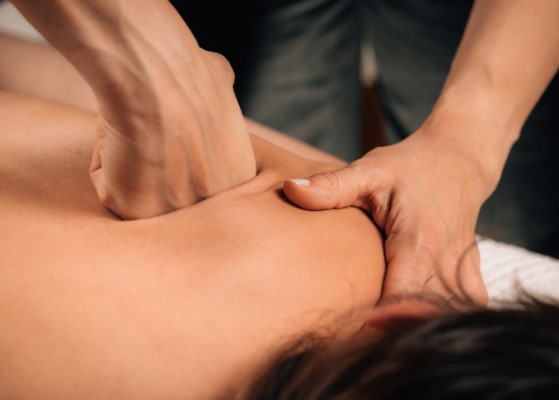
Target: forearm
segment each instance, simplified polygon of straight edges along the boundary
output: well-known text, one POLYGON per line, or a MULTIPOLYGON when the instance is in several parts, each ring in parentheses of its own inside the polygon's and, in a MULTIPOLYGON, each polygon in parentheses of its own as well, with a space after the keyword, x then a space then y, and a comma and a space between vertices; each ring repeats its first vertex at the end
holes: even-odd
POLYGON ((6 34, 0 33, 0 53, 11 55, 7 57, 0 57, 0 89, 17 93, 46 98, 80 108, 95 110, 96 106, 94 98, 89 87, 73 67, 56 51, 50 46, 40 43, 32 42, 6 34))
POLYGON ((15 0, 14 3, 24 15, 45 37, 58 50, 72 63, 89 84, 103 107, 114 107, 124 112, 145 112, 149 104, 157 106, 158 99, 154 98, 155 93, 163 93, 167 85, 171 87, 178 84, 175 80, 179 68, 183 67, 192 53, 199 50, 195 40, 170 4, 164 0, 155 0, 144 2, 128 2, 121 0, 76 1, 72 0, 47 0, 39 2, 26 0, 15 0), (156 82, 158 87, 154 88, 156 82))
POLYGON ((424 126, 426 131, 438 136, 446 136, 464 151, 471 151, 482 160, 491 186, 496 184, 511 147, 515 142, 526 119, 555 73, 559 64, 559 3, 555 0, 501 0, 481 1, 477 0, 446 83, 431 115, 424 126), (439 129, 443 125, 447 129, 439 129))
MULTIPOLYGON (((10 57, 0 57, 0 90, 1 90, 50 99, 76 107, 88 110, 95 111, 95 101, 89 87, 74 69, 70 63, 50 46, 40 43, 31 42, 5 34, 0 32, 0 53, 10 54, 10 57)), ((248 130, 254 135, 262 138, 276 145, 302 157, 322 162, 343 163, 343 161, 329 154, 252 120, 247 118, 246 122, 248 130)))

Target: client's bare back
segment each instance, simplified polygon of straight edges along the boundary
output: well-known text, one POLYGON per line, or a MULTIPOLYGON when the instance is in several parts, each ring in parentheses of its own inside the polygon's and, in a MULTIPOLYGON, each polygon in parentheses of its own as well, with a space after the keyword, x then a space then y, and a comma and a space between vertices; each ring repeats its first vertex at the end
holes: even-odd
POLYGON ((94 142, 94 116, 71 108, 7 94, 0 94, 0 277, 0 392, 10 397, 79 398, 212 398, 249 376, 287 340, 318 327, 334 326, 337 318, 378 299, 384 266, 380 237, 365 215, 354 209, 310 213, 289 205, 275 188, 285 179, 303 173, 313 173, 329 167, 302 159, 260 140, 253 141, 260 170, 256 180, 181 211, 152 219, 123 223, 99 204, 87 173, 94 142))

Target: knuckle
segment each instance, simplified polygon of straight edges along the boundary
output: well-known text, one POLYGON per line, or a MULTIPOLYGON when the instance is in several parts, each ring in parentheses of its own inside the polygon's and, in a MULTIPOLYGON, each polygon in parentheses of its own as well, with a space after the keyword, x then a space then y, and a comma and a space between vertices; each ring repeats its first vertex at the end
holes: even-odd
POLYGON ((340 188, 340 181, 338 176, 336 172, 332 171, 327 171, 323 173, 322 172, 321 176, 326 182, 329 186, 336 188, 340 188))
POLYGON ((486 306, 488 304, 489 300, 489 296, 487 290, 484 288, 477 290, 469 294, 470 299, 475 303, 482 306, 486 306))
POLYGON ((215 72, 220 76, 224 76, 232 85, 235 81, 235 74, 233 69, 230 63, 225 56, 221 54, 216 52, 206 51, 206 56, 215 72))
POLYGON ((474 299, 474 301, 483 306, 487 305, 489 302, 489 296, 488 291, 484 288, 483 290, 479 291, 478 292, 475 296, 474 299))
POLYGON ((368 194, 380 189, 386 189, 392 186, 394 181, 393 176, 393 171, 385 166, 382 162, 371 156, 357 160, 348 166, 354 175, 359 176, 360 190, 363 195, 368 194))
POLYGON ((107 208, 111 209, 111 211, 114 207, 114 203, 112 198, 113 197, 109 195, 108 192, 102 192, 98 194, 98 198, 101 204, 107 208))

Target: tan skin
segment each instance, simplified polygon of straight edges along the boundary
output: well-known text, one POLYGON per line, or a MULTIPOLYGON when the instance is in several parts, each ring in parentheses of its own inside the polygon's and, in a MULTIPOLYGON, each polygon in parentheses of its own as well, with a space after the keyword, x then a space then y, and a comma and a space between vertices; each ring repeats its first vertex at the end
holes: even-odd
MULTIPOLYGON (((386 236, 385 249, 389 266, 383 291, 383 299, 420 292, 448 299, 459 288, 444 283, 460 273, 464 287, 472 298, 483 304, 488 300, 479 269, 479 255, 475 246, 474 231, 480 207, 496 187, 509 152, 526 118, 559 66, 559 3, 555 0, 477 0, 446 83, 430 116, 412 136, 396 145, 374 150, 345 168, 310 177, 308 186, 287 182, 284 188, 286 196, 301 207, 312 210, 357 206, 367 211, 386 236)), ((94 91, 103 123, 98 130, 100 149, 94 157, 92 178, 100 200, 113 211, 127 218, 144 218, 177 209, 248 180, 254 175, 254 162, 246 129, 231 90, 232 73, 222 59, 199 49, 193 37, 166 1, 128 2, 121 0, 99 0, 84 2, 69 0, 12 0, 15 4, 63 55, 72 62, 94 91), (183 168, 173 168, 198 159, 198 164, 183 168), (176 175, 173 171, 187 171, 194 174, 176 175), (194 192, 190 191, 193 182, 199 184, 194 192)))
POLYGON ((160 217, 135 221, 121 221, 100 204, 88 176, 89 161, 95 142, 95 115, 44 101, 4 93, 0 95, 0 238, 0 393, 9 398, 80 399, 118 398, 123 399, 210 399, 226 393, 231 394, 284 344, 305 332, 323 329, 343 335, 359 329, 361 307, 377 302, 384 273, 384 260, 380 235, 361 210, 353 209, 312 212, 298 209, 285 200, 279 192, 282 180, 301 174, 311 174, 340 165, 305 160, 256 137, 252 138, 258 169, 256 179, 187 208, 160 217))

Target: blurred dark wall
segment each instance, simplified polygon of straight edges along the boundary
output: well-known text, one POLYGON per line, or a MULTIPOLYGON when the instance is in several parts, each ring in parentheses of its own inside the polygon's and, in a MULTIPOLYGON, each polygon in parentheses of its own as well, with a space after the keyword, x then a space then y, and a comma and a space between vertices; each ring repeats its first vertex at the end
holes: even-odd
POLYGON ((256 21, 266 6, 273 6, 274 0, 240 0, 236 1, 188 0, 176 0, 171 2, 190 28, 202 48, 223 54, 230 62, 236 74, 236 82, 235 87, 236 91, 242 91, 242 84, 250 70, 251 60, 251 49, 256 38, 255 33, 256 21))

